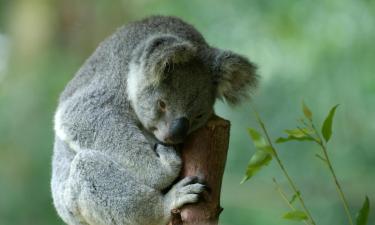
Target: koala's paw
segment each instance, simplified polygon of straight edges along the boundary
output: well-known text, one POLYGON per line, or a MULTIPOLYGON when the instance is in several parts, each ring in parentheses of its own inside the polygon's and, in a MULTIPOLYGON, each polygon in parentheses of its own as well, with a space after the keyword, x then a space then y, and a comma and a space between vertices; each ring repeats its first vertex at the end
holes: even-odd
POLYGON ((198 202, 200 194, 205 190, 206 190, 206 186, 202 184, 198 183, 198 178, 196 177, 186 177, 173 186, 171 190, 167 193, 166 198, 167 204, 169 204, 169 208, 170 212, 179 208, 186 204, 198 202))
POLYGON ((160 144, 157 144, 155 150, 157 154, 162 162, 164 164, 169 167, 173 170, 175 171, 179 171, 181 167, 182 163, 181 159, 179 155, 173 146, 168 146, 160 144))

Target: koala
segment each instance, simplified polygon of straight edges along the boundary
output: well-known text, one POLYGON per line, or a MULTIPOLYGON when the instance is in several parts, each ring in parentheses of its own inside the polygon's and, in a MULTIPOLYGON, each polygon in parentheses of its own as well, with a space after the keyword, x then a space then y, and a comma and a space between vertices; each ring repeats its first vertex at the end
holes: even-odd
POLYGON ((153 16, 130 24, 119 29, 102 43, 86 61, 65 88, 60 97, 54 120, 55 141, 53 154, 51 187, 54 206, 64 222, 70 225, 166 225, 171 217, 171 211, 184 205, 197 202, 201 193, 206 187, 195 177, 187 177, 178 181, 182 163, 179 150, 175 147, 183 142, 187 135, 204 125, 213 113, 213 105, 217 99, 222 99, 231 105, 236 105, 248 97, 257 80, 256 67, 246 58, 233 52, 211 47, 194 27, 175 17, 161 16, 153 16))

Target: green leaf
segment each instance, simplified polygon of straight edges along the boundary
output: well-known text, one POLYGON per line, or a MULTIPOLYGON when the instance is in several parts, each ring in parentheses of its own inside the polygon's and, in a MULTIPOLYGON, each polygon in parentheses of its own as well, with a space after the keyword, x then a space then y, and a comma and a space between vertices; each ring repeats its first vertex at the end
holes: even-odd
POLYGON ((308 107, 304 102, 302 102, 302 106, 303 112, 306 118, 308 118, 311 122, 312 118, 312 113, 311 111, 308 107))
POLYGON ((335 114, 336 108, 340 105, 334 105, 336 106, 332 107, 330 111, 323 124, 322 129, 322 134, 326 142, 328 142, 329 141, 332 134, 332 122, 335 114))
POLYGON ((308 135, 306 134, 313 134, 314 132, 313 130, 305 128, 299 128, 295 129, 289 130, 288 129, 284 131, 290 136, 292 136, 298 138, 307 137, 308 135))
POLYGON ((261 150, 258 150, 251 158, 249 162, 247 167, 245 176, 241 182, 242 183, 243 183, 248 180, 255 175, 256 171, 257 172, 263 167, 269 164, 269 163, 272 159, 272 155, 271 154, 261 150))
POLYGON ((291 200, 289 202, 290 204, 294 204, 293 203, 297 198, 298 197, 300 196, 300 192, 298 190, 297 193, 294 193, 291 200))
POLYGON ((282 143, 290 141, 313 141, 315 140, 306 134, 312 134, 315 132, 311 129, 307 128, 297 128, 295 129, 288 129, 284 131, 288 134, 288 137, 281 137, 276 140, 276 143, 282 143))
POLYGON ((257 131, 254 129, 250 128, 249 127, 248 132, 257 150, 250 160, 247 167, 245 176, 241 182, 242 183, 243 183, 251 178, 257 172, 264 166, 269 164, 268 163, 272 160, 272 156, 274 152, 273 148, 269 145, 262 135, 257 131))
POLYGON ((291 141, 313 141, 315 140, 310 137, 300 137, 300 138, 292 136, 289 136, 285 138, 283 137, 278 138, 275 142, 278 143, 283 143, 291 141))
POLYGON ((308 217, 305 212, 297 210, 293 211, 291 211, 283 215, 284 220, 285 219, 299 221, 307 220, 308 218, 308 217))
POLYGON ((368 220, 369 211, 370 207, 369 198, 366 196, 365 200, 362 206, 362 207, 358 213, 356 217, 356 225, 366 225, 368 220))
POLYGON ((272 148, 263 137, 259 132, 254 129, 250 128, 248 128, 248 131, 251 138, 257 150, 260 150, 268 153, 273 154, 273 150, 272 148))
POLYGON ((250 136, 254 142, 261 140, 262 138, 261 134, 259 132, 252 128, 248 128, 248 132, 250 136))

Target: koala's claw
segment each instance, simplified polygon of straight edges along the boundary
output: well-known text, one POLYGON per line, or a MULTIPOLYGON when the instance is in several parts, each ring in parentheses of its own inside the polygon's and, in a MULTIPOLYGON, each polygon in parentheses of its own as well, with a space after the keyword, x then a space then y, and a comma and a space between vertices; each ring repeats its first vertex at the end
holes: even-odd
POLYGON ((198 183, 198 177, 191 176, 193 177, 186 177, 173 186, 171 190, 168 192, 167 197, 169 201, 170 199, 170 206, 171 210, 175 210, 181 207, 186 204, 198 202, 200 198, 200 194, 205 190, 206 190, 206 186, 202 184, 198 183))

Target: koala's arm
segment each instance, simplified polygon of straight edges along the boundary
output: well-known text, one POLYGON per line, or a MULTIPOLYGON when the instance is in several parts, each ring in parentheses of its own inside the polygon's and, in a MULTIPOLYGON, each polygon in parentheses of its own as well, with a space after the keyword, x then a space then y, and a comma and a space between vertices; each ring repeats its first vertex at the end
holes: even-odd
POLYGON ((60 183, 53 190, 56 205, 60 214, 66 223, 70 225, 86 225, 90 224, 101 225, 165 225, 171 219, 171 210, 179 208, 186 203, 193 203, 198 201, 198 194, 205 189, 204 185, 198 183, 195 177, 187 177, 175 184, 168 192, 164 194, 159 190, 150 187, 141 183, 130 175, 127 170, 113 160, 113 158, 104 153, 92 150, 88 150, 77 153, 70 165, 69 177, 64 183, 60 183))
POLYGON ((177 152, 171 147, 159 145, 154 149, 135 122, 115 105, 110 102, 106 102, 106 95, 98 95, 97 98, 95 94, 89 95, 74 96, 61 104, 55 116, 55 128, 57 136, 69 145, 74 151, 79 152, 87 149, 101 152, 112 159, 124 168, 127 172, 141 183, 160 190, 169 186, 178 175, 181 165, 181 160, 177 152))

